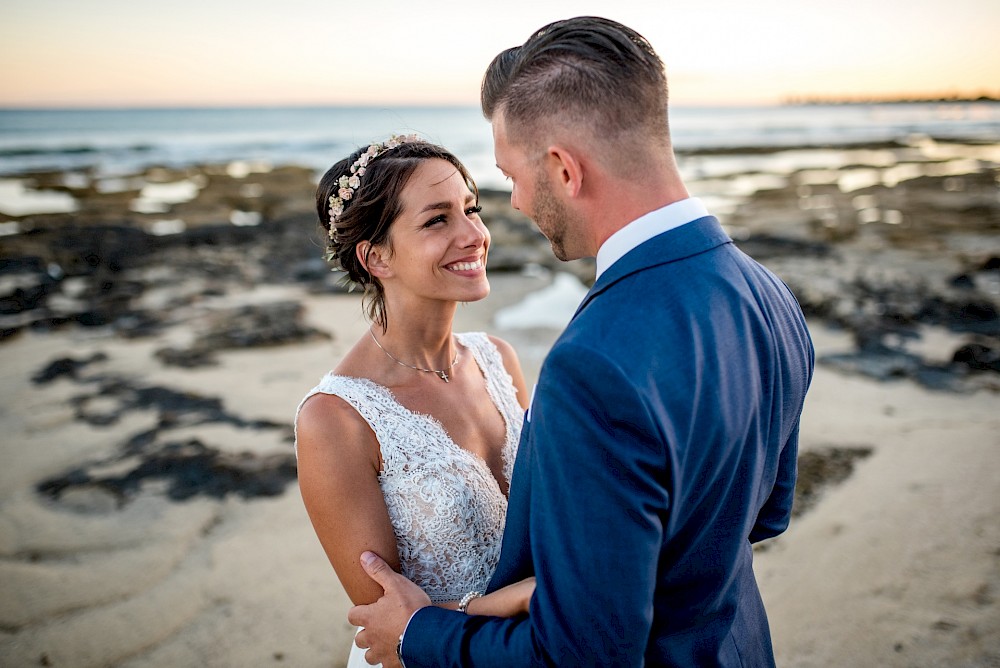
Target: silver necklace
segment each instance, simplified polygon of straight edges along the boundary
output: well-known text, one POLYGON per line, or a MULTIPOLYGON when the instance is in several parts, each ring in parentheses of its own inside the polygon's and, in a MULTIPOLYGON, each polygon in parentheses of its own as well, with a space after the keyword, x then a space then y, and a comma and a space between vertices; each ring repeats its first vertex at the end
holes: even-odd
POLYGON ((434 373, 446 383, 451 382, 448 373, 459 361, 459 350, 456 349, 456 354, 454 359, 451 364, 443 369, 430 369, 414 366, 401 361, 386 350, 379 342, 370 327, 369 332, 372 339, 379 348, 391 359, 400 365, 417 371, 434 373))

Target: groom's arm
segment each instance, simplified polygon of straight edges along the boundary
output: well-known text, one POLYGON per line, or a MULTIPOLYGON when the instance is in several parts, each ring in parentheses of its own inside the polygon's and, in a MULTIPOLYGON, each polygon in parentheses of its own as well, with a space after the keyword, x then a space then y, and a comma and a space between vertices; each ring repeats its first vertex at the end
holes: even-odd
MULTIPOLYGON (((433 666, 590 665, 641 665, 652 621, 654 592, 665 518, 670 500, 660 481, 669 479, 663 469, 667 460, 645 408, 625 373, 600 353, 577 345, 559 344, 546 360, 535 396, 531 418, 532 466, 526 471, 531 477, 532 510, 529 529, 537 582, 529 616, 509 620, 476 617, 434 608, 423 608, 411 618, 401 650, 407 667, 433 666)), ((513 485, 527 483, 514 477, 513 485)))
MULTIPOLYGON (((787 529, 792 514, 797 473, 800 423, 802 407, 800 403, 795 423, 779 454, 778 468, 774 484, 767 500, 759 512, 749 537, 751 544, 779 535, 787 529)), ((791 370, 798 369, 798 375, 790 373, 789 388, 799 387, 799 392, 789 389, 785 399, 797 396, 803 397, 811 381, 815 365, 815 352, 798 305, 790 290, 782 284, 787 298, 787 306, 791 314, 787 319, 788 325, 782 330, 779 345, 789 356, 800 350, 804 361, 800 366, 792 365, 791 370)), ((786 402, 785 410, 792 409, 786 402)))
POLYGON ((766 502, 759 512, 749 537, 751 544, 782 534, 787 528, 791 517, 797 473, 798 431, 797 425, 779 456, 778 470, 773 488, 766 502))

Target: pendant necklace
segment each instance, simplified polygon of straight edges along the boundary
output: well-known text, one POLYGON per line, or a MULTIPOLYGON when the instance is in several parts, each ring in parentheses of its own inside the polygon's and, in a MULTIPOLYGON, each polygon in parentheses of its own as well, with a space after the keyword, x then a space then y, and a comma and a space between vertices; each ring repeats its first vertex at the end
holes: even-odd
POLYGON ((379 348, 391 359, 402 366, 419 371, 433 373, 446 383, 450 382, 450 378, 447 372, 451 370, 459 361, 459 350, 456 349, 456 354, 454 359, 451 364, 443 369, 430 369, 414 366, 406 363, 400 360, 387 351, 379 342, 370 327, 369 332, 372 339, 379 348))

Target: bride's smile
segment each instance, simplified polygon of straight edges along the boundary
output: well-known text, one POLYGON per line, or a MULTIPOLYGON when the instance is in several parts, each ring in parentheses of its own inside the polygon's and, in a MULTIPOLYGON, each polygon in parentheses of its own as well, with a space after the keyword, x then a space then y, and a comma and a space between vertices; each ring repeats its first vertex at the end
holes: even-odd
POLYGON ((476 196, 468 187, 458 170, 448 162, 438 159, 424 161, 415 170, 401 194, 402 210, 389 232, 389 253, 383 252, 371 267, 372 272, 382 280, 390 300, 397 291, 431 299, 459 302, 476 301, 487 297, 490 288, 486 273, 490 234, 480 218, 476 196))

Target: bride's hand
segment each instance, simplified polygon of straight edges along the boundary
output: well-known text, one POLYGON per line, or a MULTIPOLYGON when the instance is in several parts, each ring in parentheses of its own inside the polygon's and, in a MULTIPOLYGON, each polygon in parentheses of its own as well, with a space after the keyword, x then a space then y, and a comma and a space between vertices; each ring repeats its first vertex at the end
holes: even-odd
MULTIPOLYGON (((527 614, 530 606, 530 601, 535 589, 535 577, 531 577, 507 586, 483 596, 472 599, 466 609, 467 614, 503 617, 512 617, 522 614, 527 614)), ((458 601, 442 604, 443 608, 457 609, 458 601)))
POLYGON ((515 590, 520 604, 519 612, 525 614, 529 613, 530 602, 536 587, 535 577, 530 577, 509 586, 515 590))

